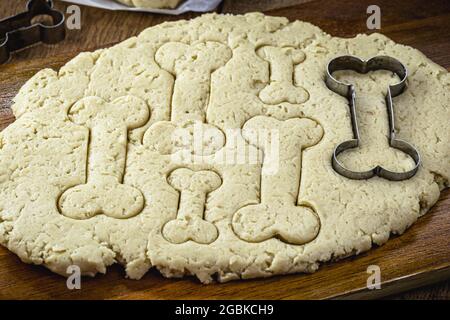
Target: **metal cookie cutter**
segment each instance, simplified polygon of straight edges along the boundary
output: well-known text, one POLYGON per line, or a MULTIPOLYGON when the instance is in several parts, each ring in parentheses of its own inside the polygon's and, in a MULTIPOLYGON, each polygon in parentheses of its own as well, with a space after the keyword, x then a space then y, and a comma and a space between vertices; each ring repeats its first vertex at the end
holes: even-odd
POLYGON ((368 179, 377 176, 390 180, 397 181, 408 179, 415 175, 418 170, 421 160, 420 154, 415 147, 405 141, 396 138, 392 97, 400 95, 406 87, 407 71, 406 67, 399 61, 389 56, 377 56, 365 61, 353 56, 341 56, 333 59, 328 63, 326 77, 326 84, 329 89, 348 99, 353 133, 353 139, 344 142, 336 146, 333 153, 332 160, 332 165, 335 171, 344 176, 351 179, 368 179), (358 147, 360 142, 360 136, 357 121, 355 103, 355 90, 353 85, 346 84, 335 79, 332 75, 337 70, 351 70, 364 74, 370 71, 381 70, 388 70, 398 75, 400 82, 389 86, 385 98, 389 124, 389 143, 391 147, 398 149, 406 153, 414 160, 415 164, 414 168, 405 172, 396 172, 390 171, 378 165, 369 171, 359 172, 352 171, 344 167, 337 157, 341 153, 345 150, 358 147))
POLYGON ((30 0, 27 4, 27 11, 0 21, 0 64, 8 61, 11 53, 18 50, 32 45, 41 42, 49 44, 53 44, 63 40, 65 36, 64 14, 59 11, 53 9, 53 2, 50 0, 30 0), (32 24, 32 19, 40 15, 49 15, 52 19, 53 25, 45 25, 41 23, 32 24))

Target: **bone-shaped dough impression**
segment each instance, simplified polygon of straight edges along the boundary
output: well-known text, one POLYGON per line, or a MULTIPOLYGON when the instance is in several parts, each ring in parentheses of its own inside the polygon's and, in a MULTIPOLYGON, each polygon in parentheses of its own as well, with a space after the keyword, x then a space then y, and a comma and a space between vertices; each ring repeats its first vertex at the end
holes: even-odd
POLYGON ((218 234, 217 228, 210 222, 204 220, 204 215, 206 199, 207 194, 217 189, 222 183, 220 176, 212 171, 194 171, 184 168, 174 170, 169 176, 168 183, 180 192, 180 197, 177 218, 167 223, 163 228, 163 236, 169 241, 173 243, 181 243, 192 240, 198 243, 207 244, 211 243, 217 238, 218 234))
POLYGON ((185 150, 198 155, 208 155, 213 154, 223 147, 225 140, 223 132, 218 128, 210 124, 205 123, 206 119, 206 113, 209 102, 211 79, 211 73, 226 64, 232 55, 231 50, 221 43, 211 41, 192 45, 176 42, 170 42, 164 45, 157 51, 155 59, 160 66, 175 76, 175 83, 173 91, 171 110, 171 121, 161 121, 151 126, 144 136, 144 144, 161 154, 172 154, 180 150, 185 150))
POLYGON ((305 55, 301 50, 290 47, 282 48, 269 46, 265 46, 257 50, 257 53, 260 57, 268 62, 270 66, 270 84, 263 89, 260 93, 259 96, 262 101, 267 104, 276 104, 286 102, 293 104, 301 104, 308 100, 309 96, 308 92, 303 88, 294 85, 294 66, 304 61, 305 55))
POLYGON ((316 122, 306 118, 295 118, 283 121, 264 116, 256 116, 245 123, 243 130, 243 135, 246 140, 260 149, 264 151, 264 160, 261 178, 261 204, 244 206, 233 217, 233 228, 235 232, 241 239, 251 242, 259 242, 275 237, 292 244, 302 244, 312 241, 318 234, 320 227, 320 220, 311 205, 298 200, 301 177, 301 171, 302 149, 318 144, 323 134, 323 128, 316 122), (269 152, 267 146, 274 144, 278 146, 272 155, 273 150, 269 152), (268 165, 271 169, 267 170, 268 165), (274 165, 277 169, 273 170, 274 165), (273 140, 268 142, 267 139, 273 140))
POLYGON ((210 41, 208 42, 189 45, 177 42, 170 42, 164 45, 157 51, 155 59, 162 68, 173 74, 176 78, 176 84, 173 90, 171 119, 177 123, 187 120, 198 120, 204 123, 209 98, 211 82, 211 73, 223 66, 230 60, 232 53, 230 49, 223 44, 216 42, 210 41))
POLYGON ((149 120, 149 109, 145 102, 138 98, 131 96, 126 96, 117 99, 110 103, 96 97, 85 98, 71 107, 69 111, 69 117, 72 122, 89 128, 90 132, 89 148, 87 158, 87 183, 68 189, 62 194, 59 200, 60 212, 66 216, 77 219, 87 219, 100 213, 115 218, 128 218, 137 214, 144 208, 144 198, 140 190, 122 183, 126 162, 128 135, 128 130, 142 126, 149 120))

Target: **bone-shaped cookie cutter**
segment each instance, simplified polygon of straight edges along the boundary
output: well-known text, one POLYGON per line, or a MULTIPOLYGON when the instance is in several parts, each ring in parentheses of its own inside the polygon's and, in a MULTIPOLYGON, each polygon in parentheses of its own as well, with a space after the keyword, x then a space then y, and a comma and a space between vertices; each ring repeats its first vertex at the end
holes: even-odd
POLYGON ((334 170, 343 176, 352 179, 367 179, 377 176, 390 180, 397 181, 408 179, 415 175, 421 162, 421 158, 417 149, 407 142, 396 138, 392 97, 398 96, 406 89, 407 69, 402 63, 393 57, 385 56, 376 56, 366 61, 354 56, 341 56, 331 60, 327 65, 326 80, 326 84, 329 89, 345 97, 349 100, 349 104, 353 135, 353 139, 345 141, 335 147, 332 157, 332 166, 334 170), (337 158, 339 154, 348 149, 358 147, 360 142, 360 137, 356 115, 355 98, 355 89, 353 85, 346 84, 337 80, 332 74, 340 70, 352 70, 363 74, 377 70, 386 70, 391 71, 397 75, 401 80, 397 83, 389 86, 385 98, 387 109, 389 128, 389 143, 391 147, 398 149, 406 153, 414 160, 415 164, 414 168, 405 172, 394 172, 386 169, 378 165, 370 170, 362 172, 358 172, 350 170, 343 165, 337 158))
POLYGON ((27 4, 27 11, 0 21, 0 64, 4 63, 8 61, 12 52, 16 51, 35 44, 41 42, 48 44, 53 44, 63 40, 65 36, 64 14, 59 11, 53 9, 53 1, 49 0, 30 0, 27 4), (52 19, 52 25, 45 25, 41 23, 32 24, 32 19, 40 15, 49 15, 52 19))

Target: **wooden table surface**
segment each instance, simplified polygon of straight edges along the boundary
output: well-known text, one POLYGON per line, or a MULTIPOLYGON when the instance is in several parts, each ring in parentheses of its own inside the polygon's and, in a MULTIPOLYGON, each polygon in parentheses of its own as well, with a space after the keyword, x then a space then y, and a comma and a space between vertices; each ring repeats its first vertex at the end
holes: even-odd
MULTIPOLYGON (((450 70, 450 0, 403 0, 399 1, 385 0, 362 0, 358 1, 344 0, 225 0, 215 11, 226 13, 244 13, 254 11, 261 11, 269 15, 284 16, 292 20, 299 19, 311 22, 332 35, 346 37, 351 37, 359 33, 370 33, 366 26, 366 10, 369 5, 376 4, 381 8, 381 32, 397 42, 415 47, 437 63, 450 70)), ((11 101, 18 89, 34 72, 44 67, 58 68, 79 52, 108 46, 135 35, 147 27, 166 21, 192 18, 199 14, 191 13, 175 16, 125 12, 112 12, 93 8, 81 7, 81 30, 69 30, 65 41, 59 44, 50 46, 38 46, 16 53, 8 64, 0 67, 0 131, 15 119, 9 108, 11 101)), ((404 235, 391 240, 384 246, 375 250, 373 254, 363 254, 357 261, 376 256, 376 252, 397 254, 396 248, 401 244, 407 249, 411 239, 424 239, 433 236, 433 226, 446 233, 437 235, 444 244, 444 251, 439 257, 446 259, 442 265, 448 265, 450 225, 442 226, 442 218, 448 217, 450 205, 450 194, 447 190, 436 208, 424 217, 404 235)), ((41 295, 27 294, 27 291, 41 283, 33 277, 44 279, 54 277, 50 272, 42 268, 23 264, 5 249, 0 248, 0 264, 4 263, 30 273, 29 278, 23 279, 0 273, 0 298, 20 298, 24 296, 31 298, 57 298, 62 296, 52 294, 51 290, 41 295), (30 281, 29 285, 20 288, 20 281, 30 281), (10 279, 11 283, 1 283, 2 279, 10 279)), ((450 281, 443 282, 390 297, 396 299, 450 299, 450 281)), ((0 16, 7 16, 23 11, 27 0, 1 0, 0 5, 0 16)), ((124 292, 130 292, 135 288, 142 289, 138 283, 127 280, 120 285, 124 292)), ((109 281, 119 280, 123 275, 118 266, 112 268, 109 281)), ((404 290, 426 283, 421 277, 425 272, 414 279, 404 290)), ((155 279, 155 285, 168 281, 179 281, 162 279, 160 275, 153 271, 147 276, 155 279)), ((448 279, 448 271, 437 274, 434 281, 448 279)), ((56 7, 65 11, 67 4, 57 0, 56 7)), ((336 263, 337 267, 327 265, 322 268, 338 269, 343 262, 336 263)), ((114 295, 104 294, 98 298, 110 298, 114 295)), ((107 280, 103 277, 96 281, 103 283, 107 280)), ((262 280, 271 284, 274 280, 262 280)), ((96 292, 91 292, 90 297, 94 297, 96 292)), ((383 295, 390 294, 388 289, 383 295)), ((299 276, 287 276, 292 279, 299 276)), ((126 298, 132 295, 122 295, 126 298)), ((140 297, 145 298, 144 293, 140 297)))

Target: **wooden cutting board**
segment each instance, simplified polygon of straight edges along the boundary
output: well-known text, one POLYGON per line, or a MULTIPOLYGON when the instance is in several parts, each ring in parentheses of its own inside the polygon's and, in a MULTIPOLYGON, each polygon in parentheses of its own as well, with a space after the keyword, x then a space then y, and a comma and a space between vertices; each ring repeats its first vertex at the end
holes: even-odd
MULTIPOLYGON (((335 298, 374 298, 388 295, 450 278, 450 190, 445 190, 435 207, 402 235, 394 237, 383 246, 357 256, 325 264, 315 274, 281 276, 265 279, 238 281, 224 284, 202 285, 195 279, 165 279, 156 271, 151 271, 140 281, 126 280, 121 266, 110 267, 107 275, 82 280, 82 290, 67 290, 65 278, 53 274, 43 267, 24 264, 13 254, 0 247, 0 299, 11 298, 45 299, 49 298, 76 299, 102 298, 109 299, 312 299, 335 298), (381 290, 368 290, 365 285, 368 277, 367 267, 371 265, 378 265, 381 270, 381 290)), ((10 110, 11 100, 23 83, 39 70, 45 67, 57 69, 81 50, 105 46, 136 34, 146 27, 174 17, 127 13, 113 13, 83 7, 83 31, 70 31, 66 42, 55 46, 37 47, 20 52, 9 64, 0 66, 0 131, 15 120, 10 110), (98 32, 107 27, 108 32, 98 32)), ((450 2, 446 0, 406 0, 402 1, 382 0, 377 2, 382 11, 382 27, 380 31, 397 42, 414 46, 436 62, 449 69, 450 65, 450 2)), ((239 1, 225 0, 218 11, 236 13, 260 11, 270 15, 285 16, 292 20, 299 19, 312 22, 333 35, 348 37, 368 31, 366 27, 366 8, 373 2, 369 0, 358 1, 342 0, 329 1, 297 0, 247 0, 239 1)), ((4 0, 0 6, 0 13, 23 7, 24 1, 4 0)), ((58 3, 58 8, 65 9, 66 5, 58 3)), ((195 15, 189 14, 182 17, 187 18, 195 15)))

